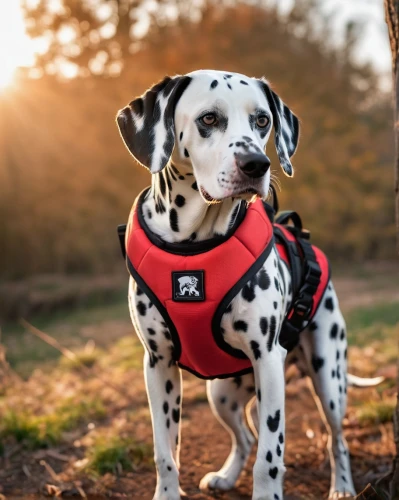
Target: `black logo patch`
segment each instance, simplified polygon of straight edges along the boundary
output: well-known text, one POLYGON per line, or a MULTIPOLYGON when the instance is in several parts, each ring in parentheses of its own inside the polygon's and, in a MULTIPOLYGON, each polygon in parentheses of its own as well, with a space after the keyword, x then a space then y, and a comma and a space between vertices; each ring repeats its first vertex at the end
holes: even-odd
POLYGON ((197 270, 195 271, 176 271, 172 272, 172 279, 173 295, 172 297, 174 301, 184 302, 197 301, 205 301, 204 276, 204 270, 197 270))

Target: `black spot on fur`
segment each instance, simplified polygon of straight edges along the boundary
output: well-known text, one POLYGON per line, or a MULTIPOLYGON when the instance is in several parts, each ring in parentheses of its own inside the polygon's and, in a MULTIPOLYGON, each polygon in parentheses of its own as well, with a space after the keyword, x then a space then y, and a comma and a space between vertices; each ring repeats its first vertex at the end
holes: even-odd
POLYGON ((136 293, 138 296, 143 294, 144 293, 138 285, 136 287, 136 293))
POLYGON ((309 328, 310 331, 315 331, 318 327, 317 323, 315 321, 311 321, 308 328, 309 328))
POLYGON ((238 320, 233 323, 233 326, 236 331, 240 331, 247 332, 248 326, 248 325, 245 321, 241 320, 238 320))
POLYGON ((275 479, 277 477, 278 473, 278 468, 276 467, 272 468, 269 469, 269 474, 272 479, 275 479))
POLYGON ((261 317, 260 320, 260 325, 261 333, 264 335, 266 335, 268 327, 268 321, 266 317, 261 317))
POLYGON ((250 343, 255 359, 256 360, 260 358, 261 358, 261 352, 259 348, 259 343, 253 340, 250 343))
POLYGON ((179 135, 180 142, 182 140, 183 136, 183 132, 180 132, 180 137, 179 135))
POLYGON ((279 437, 278 439, 280 444, 283 444, 284 442, 284 437, 282 433, 281 434, 280 432, 279 437))
POLYGON ((172 338, 170 333, 169 330, 163 330, 163 332, 162 332, 165 337, 167 340, 171 340, 172 338))
POLYGON ((342 394, 342 387, 343 386, 339 385, 339 393, 342 394))
POLYGON ((331 399, 329 406, 330 404, 330 409, 333 410, 335 409, 335 405, 333 401, 331 399))
POLYGON ((198 191, 198 186, 196 181, 191 185, 192 189, 195 189, 193 190, 198 191))
POLYGON ((347 482, 346 477, 342 475, 341 477, 344 482, 347 482))
POLYGON ((270 464, 272 461, 272 454, 270 450, 269 450, 266 455, 266 459, 270 464))
POLYGON ((331 377, 334 378, 335 378, 336 374, 334 368, 331 373, 331 377))
POLYGON ((184 180, 185 179, 184 175, 180 175, 178 176, 180 180, 184 180))
POLYGON ((233 402, 231 406, 231 409, 234 413, 238 408, 238 404, 237 402, 233 402))
POLYGON ((149 341, 149 345, 152 351, 157 352, 158 348, 158 346, 154 339, 150 339, 149 341))
POLYGON ((241 387, 242 383, 242 378, 241 376, 237 376, 233 378, 233 382, 236 386, 237 390, 238 389, 241 387))
POLYGON ((278 305, 279 304, 275 301, 274 300, 273 305, 274 309, 277 309, 278 305))
POLYGON ((171 230, 175 232, 179 232, 178 219, 178 215, 176 209, 172 208, 169 213, 169 218, 171 230))
POLYGON ((160 190, 162 195, 165 196, 166 192, 166 186, 165 179, 163 175, 163 172, 160 172, 158 178, 159 178, 159 182, 160 190))
POLYGON ((167 401, 165 401, 163 405, 163 410, 165 414, 167 414, 169 410, 169 405, 167 401))
POLYGON ((180 409, 178 408, 172 410, 172 417, 174 422, 177 423, 179 422, 180 418, 180 409))
POLYGON ((167 470, 170 471, 172 470, 172 467, 171 466, 167 466, 167 470))
POLYGON ((343 329, 341 329, 340 338, 341 341, 344 340, 345 336, 345 330, 343 329))
POLYGON ((186 148, 184 150, 184 156, 187 158, 189 158, 189 154, 186 148))
POLYGON ((181 400, 181 396, 179 394, 176 399, 176 404, 179 405, 180 405, 181 400))
POLYGON ((166 423, 167 428, 169 429, 170 425, 170 420, 171 419, 167 418, 166 423))
POLYGON ((268 289, 270 286, 270 279, 268 274, 264 268, 262 268, 257 275, 258 280, 258 284, 261 289, 264 290, 268 289))
POLYGON ((324 359, 317 356, 313 354, 311 360, 312 365, 315 372, 317 373, 319 370, 319 369, 323 367, 324 363, 324 359))
POLYGON ((280 500, 280 497, 276 494, 274 494, 274 500, 280 500))
POLYGON ((340 353, 337 349, 336 354, 336 360, 338 361, 340 358, 340 353))
POLYGON ((141 301, 139 301, 137 305, 137 309, 139 313, 141 316, 145 316, 146 314, 147 306, 141 301))
POLYGON ((249 302, 252 302, 255 298, 256 295, 255 292, 256 279, 252 279, 243 287, 242 292, 242 297, 249 302))
POLYGON ((211 89, 213 89, 217 87, 218 83, 218 82, 217 80, 213 80, 210 86, 211 89))
POLYGON ((344 355, 345 360, 347 357, 347 348, 345 348, 344 355))
POLYGON ((334 323, 331 328, 330 333, 330 337, 331 339, 335 339, 337 337, 338 331, 338 327, 337 323, 334 323))
POLYGON ((151 335, 156 335, 156 333, 154 329, 150 328, 147 329, 147 330, 150 336, 151 335))
POLYGON ((230 84, 228 82, 227 85, 230 90, 232 90, 232 88, 230 84))
POLYGON ((282 454, 280 445, 277 445, 276 450, 277 455, 280 456, 282 455, 280 454, 282 454))
POLYGON ((147 216, 150 220, 152 217, 152 213, 148 208, 147 210, 147 216))
POLYGON ((240 80, 240 83, 244 85, 248 85, 248 83, 242 80, 240 80))
POLYGON ((183 195, 178 194, 175 199, 175 204, 180 208, 184 206, 185 204, 185 199, 183 195))
POLYGON ((272 414, 268 416, 267 421, 267 425, 270 431, 272 432, 276 432, 278 429, 280 421, 280 410, 277 410, 273 418, 272 414))
POLYGON ((280 287, 279 282, 276 276, 274 279, 274 281, 275 287, 277 291, 280 291, 280 287))
POLYGON ((257 392, 257 396, 259 403, 261 400, 261 391, 259 388, 257 392))
POLYGON ((327 298, 326 299, 324 304, 326 308, 326 309, 332 312, 333 312, 334 308, 334 307, 333 299, 330 297, 327 298))
POLYGON ((269 338, 268 336, 267 344, 267 348, 269 352, 272 350, 273 343, 275 338, 276 332, 277 323, 276 318, 273 314, 270 319, 269 338))
POLYGON ((171 381, 169 379, 166 383, 166 386, 165 386, 167 394, 169 394, 173 389, 173 385, 171 381))
POLYGON ((225 396, 222 396, 220 399, 220 403, 223 404, 225 404, 227 399, 225 396))

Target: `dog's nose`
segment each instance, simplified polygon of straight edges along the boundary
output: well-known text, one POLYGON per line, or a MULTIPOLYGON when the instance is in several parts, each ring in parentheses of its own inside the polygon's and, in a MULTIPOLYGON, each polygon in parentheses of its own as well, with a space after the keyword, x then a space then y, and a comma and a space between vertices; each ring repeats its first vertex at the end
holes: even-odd
POLYGON ((249 154, 251 155, 246 155, 237 160, 237 164, 241 171, 247 176, 251 178, 257 178, 262 177, 266 173, 270 166, 270 159, 263 154, 249 154))

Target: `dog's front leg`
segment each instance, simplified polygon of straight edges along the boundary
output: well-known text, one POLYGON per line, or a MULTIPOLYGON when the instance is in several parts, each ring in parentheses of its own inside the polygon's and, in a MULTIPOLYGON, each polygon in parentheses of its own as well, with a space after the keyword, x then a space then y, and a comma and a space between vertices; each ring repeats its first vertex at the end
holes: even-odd
POLYGON ((157 485, 154 500, 176 500, 180 499, 178 474, 179 464, 178 448, 179 444, 179 432, 181 401, 181 376, 179 368, 175 365, 169 366, 166 359, 157 361, 155 367, 147 351, 144 358, 145 367, 145 380, 151 412, 154 440, 154 456, 157 473, 157 485))
POLYGON ((157 485, 154 500, 180 500, 178 472, 179 465, 180 419, 182 399, 181 380, 180 370, 173 360, 173 347, 172 338, 168 328, 159 312, 144 293, 131 278, 129 285, 129 306, 132 320, 141 341, 145 349, 144 362, 144 374, 153 427, 154 443, 154 456, 157 473, 157 485))
POLYGON ((252 359, 254 369, 259 419, 259 427, 258 448, 253 471, 253 500, 283 500, 282 488, 283 478, 285 470, 283 459, 284 455, 285 429, 285 411, 284 406, 285 398, 284 365, 286 351, 278 344, 273 346, 271 353, 266 349, 261 350, 258 359, 252 359))

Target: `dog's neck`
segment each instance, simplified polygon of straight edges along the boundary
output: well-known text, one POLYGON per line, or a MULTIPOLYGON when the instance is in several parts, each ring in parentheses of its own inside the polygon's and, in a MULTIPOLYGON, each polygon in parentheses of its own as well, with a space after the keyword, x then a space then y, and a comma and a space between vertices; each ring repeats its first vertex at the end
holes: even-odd
POLYGON ((150 230, 165 241, 172 243, 187 241, 201 241, 225 234, 234 224, 239 211, 240 199, 228 198, 217 204, 210 205, 205 202, 200 194, 191 168, 176 166, 169 164, 163 171, 152 175, 152 184, 142 205, 142 210, 145 221, 150 230))

